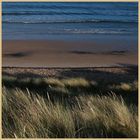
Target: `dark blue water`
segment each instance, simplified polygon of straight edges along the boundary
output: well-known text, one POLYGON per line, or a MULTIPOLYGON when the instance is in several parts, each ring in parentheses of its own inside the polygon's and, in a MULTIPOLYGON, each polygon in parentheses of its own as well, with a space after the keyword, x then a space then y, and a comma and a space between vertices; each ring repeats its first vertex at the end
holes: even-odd
POLYGON ((71 2, 41 2, 3 2, 2 7, 3 39, 62 39, 60 40, 67 39, 82 39, 80 40, 86 39, 90 40, 94 39, 98 39, 106 37, 120 38, 129 39, 133 38, 133 41, 137 41, 138 27, 138 2, 128 2, 130 3, 122 2, 97 2, 80 2, 75 3, 71 2))

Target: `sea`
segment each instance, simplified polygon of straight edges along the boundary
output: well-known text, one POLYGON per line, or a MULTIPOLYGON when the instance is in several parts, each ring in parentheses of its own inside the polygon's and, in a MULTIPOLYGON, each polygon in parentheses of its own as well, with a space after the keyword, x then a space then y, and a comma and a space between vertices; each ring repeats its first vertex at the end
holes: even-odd
POLYGON ((121 40, 131 41, 137 45, 138 39, 138 2, 2 2, 2 39, 5 40, 65 40, 91 40, 96 41, 98 40, 105 43, 109 41, 113 40, 117 42, 121 40))

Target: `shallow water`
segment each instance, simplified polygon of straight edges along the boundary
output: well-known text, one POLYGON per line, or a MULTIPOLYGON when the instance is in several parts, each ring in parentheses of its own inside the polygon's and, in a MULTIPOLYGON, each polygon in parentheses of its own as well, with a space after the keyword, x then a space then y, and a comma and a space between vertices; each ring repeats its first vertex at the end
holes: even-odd
POLYGON ((137 39, 137 35, 138 27, 137 29, 138 21, 138 3, 134 2, 130 2, 128 3, 124 2, 118 3, 120 2, 108 2, 104 3, 98 2, 75 2, 77 3, 69 2, 41 2, 37 3, 33 2, 3 2, 2 7, 3 13, 2 11, 3 33, 3 39, 53 39, 64 40, 68 39, 69 40, 73 39, 82 40, 80 39, 91 40, 96 39, 98 35, 129 36, 135 36, 137 39))

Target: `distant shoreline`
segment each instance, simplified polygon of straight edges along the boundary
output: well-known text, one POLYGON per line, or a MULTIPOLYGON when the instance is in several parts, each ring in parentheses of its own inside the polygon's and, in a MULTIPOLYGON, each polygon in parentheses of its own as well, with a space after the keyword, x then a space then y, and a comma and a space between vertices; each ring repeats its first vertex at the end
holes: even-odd
POLYGON ((88 69, 101 68, 101 69, 104 68, 111 68, 109 69, 118 68, 125 68, 134 67, 135 68, 139 66, 137 65, 124 65, 122 66, 104 66, 90 67, 26 67, 22 66, 24 67, 20 66, 16 67, 12 66, 2 66, 2 69, 7 69, 8 68, 12 69, 12 68, 27 69, 78 69, 76 70, 80 69, 85 70, 83 69, 88 69))

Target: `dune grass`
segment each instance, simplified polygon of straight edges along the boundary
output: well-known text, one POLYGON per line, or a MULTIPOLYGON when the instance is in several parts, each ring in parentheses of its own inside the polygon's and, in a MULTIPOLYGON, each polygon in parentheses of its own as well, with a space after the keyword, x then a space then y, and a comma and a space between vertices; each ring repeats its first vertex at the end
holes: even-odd
POLYGON ((30 91, 39 92, 40 96, 41 94, 43 95, 44 94, 44 90, 47 90, 50 94, 50 96, 60 96, 75 96, 83 94, 86 95, 92 94, 93 95, 97 94, 98 95, 105 95, 109 92, 111 91, 118 95, 121 95, 128 104, 131 102, 131 103, 138 104, 137 97, 138 99, 138 84, 137 80, 136 80, 132 82, 131 81, 125 82, 119 83, 121 82, 110 82, 102 80, 98 81, 93 80, 89 80, 85 78, 79 77, 73 78, 75 77, 67 78, 56 78, 52 77, 44 78, 30 78, 28 77, 20 79, 15 77, 5 76, 3 76, 2 82, 5 87, 12 89, 16 87, 24 90, 26 89, 24 88, 28 88, 30 91))
POLYGON ((124 101, 121 97, 117 97, 114 93, 108 96, 88 95, 86 96, 82 95, 76 96, 70 99, 71 100, 63 99, 60 101, 56 100, 55 102, 51 100, 47 90, 45 93, 47 98, 40 96, 39 93, 34 94, 27 89, 24 91, 18 88, 14 89, 8 89, 5 87, 3 87, 2 102, 2 134, 3 138, 64 138, 77 138, 108 137, 138 137, 138 122, 137 107, 132 105, 130 106, 126 105, 124 101))
POLYGON ((118 84, 102 82, 91 81, 80 77, 74 78, 28 78, 20 79, 13 77, 7 76, 3 76, 2 112, 2 134, 3 138, 105 138, 113 138, 117 137, 138 138, 138 112, 137 103, 134 102, 138 99, 135 95, 137 95, 137 89, 138 91, 137 80, 132 83, 122 83, 118 84))
POLYGON ((137 91, 138 89, 138 83, 139 82, 135 81, 132 83, 121 83, 118 85, 113 85, 108 88, 112 89, 120 89, 126 91, 137 91))
POLYGON ((119 83, 121 84, 108 83, 107 81, 103 81, 105 83, 102 83, 102 81, 100 81, 97 83, 98 82, 91 80, 93 81, 88 80, 84 78, 79 77, 75 78, 70 78, 64 79, 66 78, 61 79, 55 78, 29 78, 19 79, 15 77, 5 76, 3 76, 2 82, 3 80, 3 85, 10 87, 16 86, 21 88, 30 87, 30 86, 34 88, 39 87, 43 87, 43 86, 47 87, 51 87, 70 88, 80 88, 78 87, 86 88, 97 87, 98 89, 107 90, 105 89, 114 90, 131 91, 137 91, 138 89, 138 84, 137 80, 134 81, 130 83, 130 82, 125 83, 123 82, 119 83))

